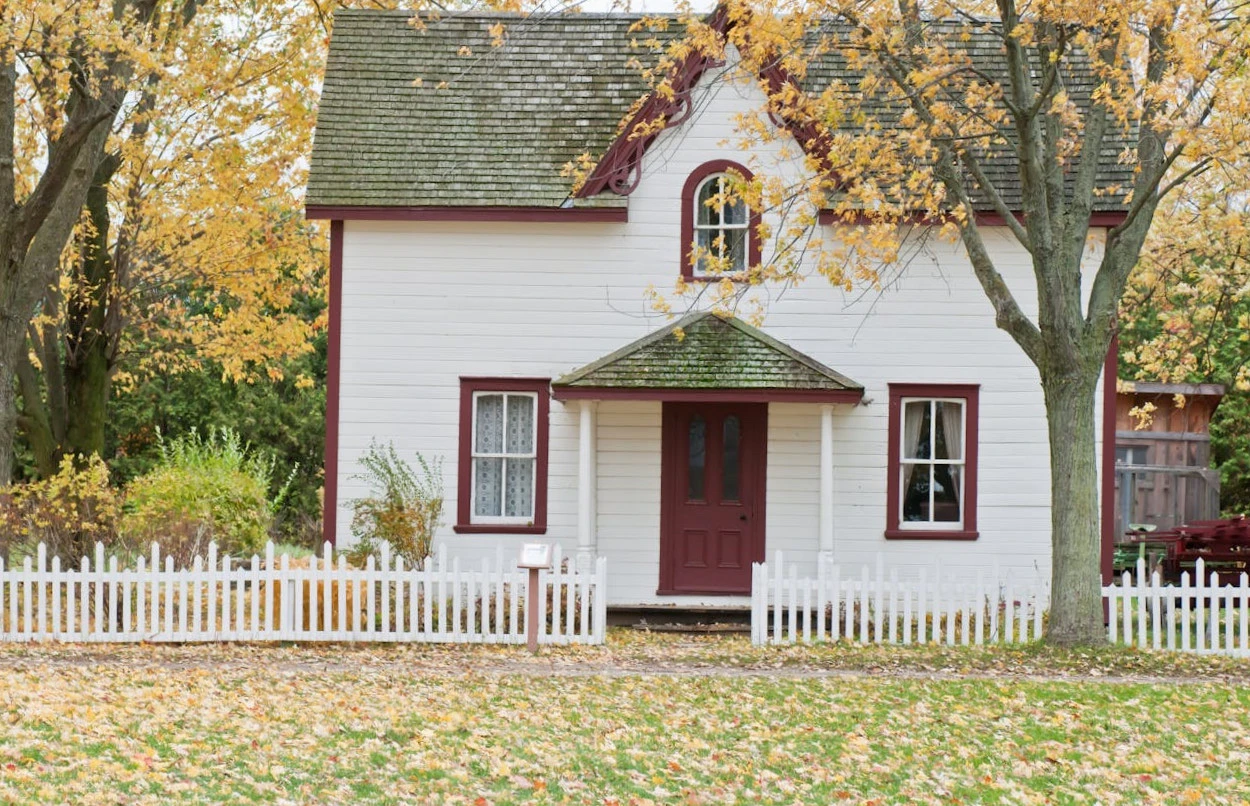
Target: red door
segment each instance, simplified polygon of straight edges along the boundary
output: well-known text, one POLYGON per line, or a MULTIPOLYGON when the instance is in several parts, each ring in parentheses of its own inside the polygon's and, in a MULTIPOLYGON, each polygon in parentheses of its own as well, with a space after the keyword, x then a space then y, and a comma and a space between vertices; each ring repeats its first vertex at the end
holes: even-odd
POLYGON ((764 560, 764 512, 767 404, 737 404, 665 403, 663 412, 662 519, 660 542, 660 593, 686 593, 749 594, 751 590, 751 563, 764 560))

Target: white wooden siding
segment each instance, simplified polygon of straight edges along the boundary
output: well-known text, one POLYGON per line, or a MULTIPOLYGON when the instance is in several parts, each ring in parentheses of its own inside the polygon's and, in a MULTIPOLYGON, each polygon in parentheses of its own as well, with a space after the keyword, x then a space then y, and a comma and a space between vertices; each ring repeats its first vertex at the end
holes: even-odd
MULTIPOLYGON (((650 312, 644 289, 670 290, 679 273, 680 190, 691 170, 711 159, 733 158, 765 173, 785 162, 776 145, 761 149, 756 160, 736 149, 732 119, 760 100, 756 88, 719 83, 702 87, 698 114, 682 127, 664 133, 647 155, 642 183, 629 199, 629 223, 346 222, 344 244, 338 534, 345 545, 351 540, 347 501, 366 492, 355 478, 358 458, 371 439, 392 440, 401 452, 443 456, 449 521, 455 517, 459 376, 559 376, 654 330, 668 321, 650 312)), ((1049 484, 1045 419, 1037 373, 1011 339, 1000 330, 960 246, 931 239, 925 251, 880 292, 857 290, 848 294, 815 277, 769 301, 766 331, 866 385, 863 405, 835 407, 835 552, 840 562, 863 563, 882 553, 892 568, 949 563, 1049 573, 1049 484), (973 383, 981 385, 977 542, 884 541, 888 386, 890 382, 973 383)), ((598 549, 610 561, 609 601, 615 604, 675 601, 654 594, 658 579, 660 404, 604 402, 598 413, 598 549)), ((771 405, 767 505, 767 546, 799 561, 814 559, 817 547, 819 410, 814 404, 771 405)), ((572 546, 576 539, 577 408, 552 401, 547 538, 572 546)), ((1029 257, 1005 229, 986 229, 986 236, 1001 271, 1027 313, 1037 308, 1029 257)), ((450 524, 438 538, 471 563, 531 537, 451 534, 450 524)))

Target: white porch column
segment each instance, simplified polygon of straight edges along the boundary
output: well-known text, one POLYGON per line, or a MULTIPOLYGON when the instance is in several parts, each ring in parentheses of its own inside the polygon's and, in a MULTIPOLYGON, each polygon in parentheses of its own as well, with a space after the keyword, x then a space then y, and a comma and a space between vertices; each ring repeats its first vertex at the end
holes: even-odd
POLYGON ((834 515, 833 411, 833 405, 822 405, 821 410, 820 470, 819 539, 819 558, 822 563, 832 562, 834 551, 834 515))
POLYGON ((580 570, 592 570, 597 550, 596 519, 596 462, 595 439, 597 401, 581 400, 579 408, 578 501, 578 544, 577 565, 580 570))

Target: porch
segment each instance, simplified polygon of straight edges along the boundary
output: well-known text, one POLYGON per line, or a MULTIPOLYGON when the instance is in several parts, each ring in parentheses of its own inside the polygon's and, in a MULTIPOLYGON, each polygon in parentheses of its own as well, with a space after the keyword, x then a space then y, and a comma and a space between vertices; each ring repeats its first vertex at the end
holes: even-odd
POLYGON ((737 319, 722 319, 707 312, 694 314, 552 382, 553 397, 576 413, 576 556, 579 569, 589 567, 597 556, 609 557, 614 569, 608 603, 652 606, 747 606, 752 589, 751 566, 776 547, 768 538, 768 499, 785 490, 791 471, 818 477, 793 512, 780 512, 771 519, 788 525, 786 539, 801 541, 817 558, 832 559, 834 552, 835 495, 835 411, 847 412, 862 399, 863 386, 737 319))

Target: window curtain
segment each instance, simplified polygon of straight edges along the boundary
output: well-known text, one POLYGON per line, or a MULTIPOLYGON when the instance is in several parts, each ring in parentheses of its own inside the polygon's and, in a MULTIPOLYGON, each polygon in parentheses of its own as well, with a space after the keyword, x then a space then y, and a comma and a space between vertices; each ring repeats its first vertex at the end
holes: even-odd
MULTIPOLYGON (((903 453, 903 458, 916 458, 921 436, 920 432, 925 410, 929 402, 916 402, 904 404, 903 453)), ((903 482, 902 491, 905 495, 916 465, 911 463, 903 463, 903 482)))
MULTIPOLYGON (((947 451, 950 459, 957 460, 962 460, 964 456, 964 438, 963 407, 960 403, 944 402, 940 404, 941 410, 941 421, 944 432, 947 451)), ((950 475, 955 489, 956 497, 960 496, 961 474, 954 466, 950 475)))

